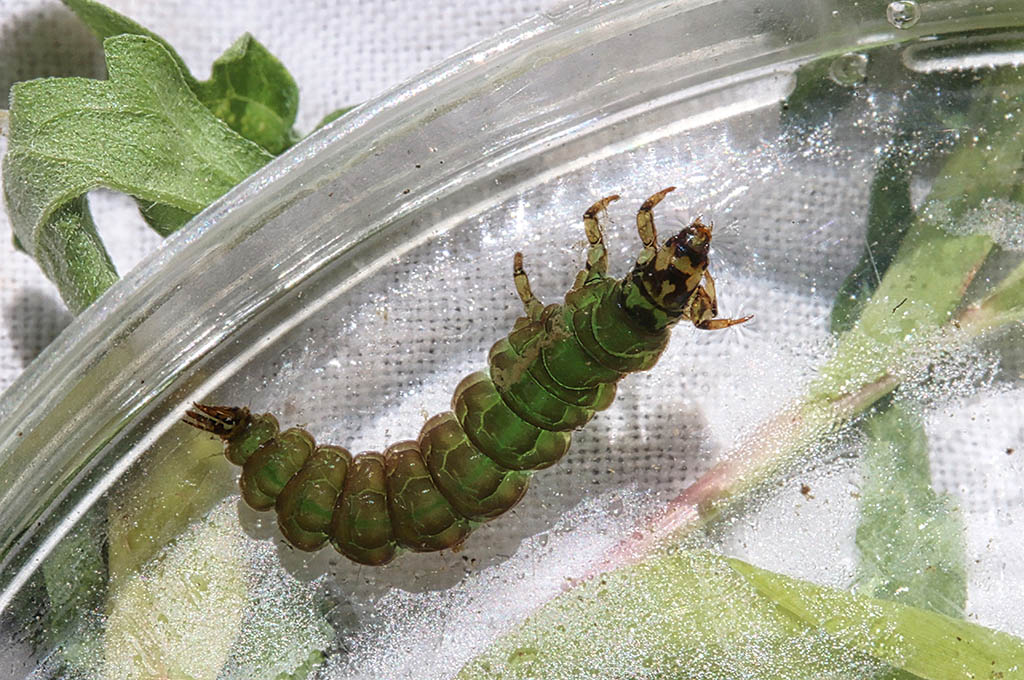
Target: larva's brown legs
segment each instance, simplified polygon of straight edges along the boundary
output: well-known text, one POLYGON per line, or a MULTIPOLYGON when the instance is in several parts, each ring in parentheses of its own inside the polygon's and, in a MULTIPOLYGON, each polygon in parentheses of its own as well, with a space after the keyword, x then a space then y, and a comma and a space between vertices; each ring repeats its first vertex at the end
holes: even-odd
POLYGON ((698 287, 691 301, 686 315, 694 324, 698 328, 704 330, 717 330, 743 323, 751 319, 753 315, 749 315, 738 319, 719 319, 715 318, 718 312, 717 299, 714 280, 706 269, 704 275, 704 284, 698 287))
POLYGON ((539 320, 544 306, 536 297, 532 291, 527 275, 523 267, 523 257, 520 252, 516 252, 514 256, 514 281, 517 292, 523 303, 526 315, 533 320, 539 320))
POLYGON ((653 258, 656 254, 658 249, 657 232, 654 223, 653 208, 664 199, 667 194, 675 190, 675 187, 668 187, 651 196, 643 203, 637 214, 636 219, 638 232, 644 247, 637 259, 637 264, 642 264, 653 258))
POLYGON ((705 269, 703 279, 704 279, 704 283, 703 287, 707 294, 710 301, 710 312, 712 317, 716 317, 718 313, 717 297, 714 280, 709 270, 705 269))
POLYGON ((589 244, 585 269, 581 271, 577 277, 573 287, 578 289, 591 282, 606 276, 608 268, 608 259, 607 252, 603 239, 603 234, 598 221, 598 215, 612 202, 619 199, 619 195, 610 195, 596 202, 586 210, 583 216, 584 228, 589 244))

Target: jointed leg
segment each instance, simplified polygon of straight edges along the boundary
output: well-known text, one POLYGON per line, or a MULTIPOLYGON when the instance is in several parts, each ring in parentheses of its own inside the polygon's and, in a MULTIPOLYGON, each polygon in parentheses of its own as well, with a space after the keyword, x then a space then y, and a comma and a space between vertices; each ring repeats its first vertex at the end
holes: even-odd
POLYGON ((717 319, 717 298, 714 283, 709 273, 705 269, 705 285, 699 286, 691 299, 686 316, 698 328, 704 330, 715 330, 722 329, 748 321, 753 317, 750 315, 736 319, 717 319))
POLYGON ((717 300, 717 296, 714 281, 709 270, 705 269, 704 274, 704 288, 710 300, 710 312, 712 317, 716 317, 718 313, 717 300))
POLYGON ((516 252, 514 256, 514 281, 517 292, 524 305, 526 315, 531 319, 535 320, 539 319, 543 310, 543 304, 537 299, 533 293, 529 283, 528 277, 523 267, 523 257, 520 252, 516 252))
POLYGON ((658 250, 657 233, 654 223, 653 214, 653 209, 669 192, 674 191, 676 187, 668 187, 651 196, 643 203, 636 216, 638 232, 644 247, 638 258, 638 263, 646 262, 653 258, 658 250))
POLYGON ((603 235, 597 217, 599 213, 605 210, 608 204, 619 199, 619 195, 611 195, 596 202, 584 213, 583 220, 585 230, 589 244, 585 269, 577 277, 574 288, 578 288, 607 274, 608 266, 607 252, 603 240, 603 235))

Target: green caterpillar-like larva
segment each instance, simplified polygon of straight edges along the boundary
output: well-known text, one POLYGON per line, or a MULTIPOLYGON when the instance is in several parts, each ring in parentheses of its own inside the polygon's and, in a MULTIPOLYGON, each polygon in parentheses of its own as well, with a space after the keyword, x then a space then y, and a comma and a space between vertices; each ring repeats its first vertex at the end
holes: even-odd
POLYGON ((701 329, 721 329, 752 318, 718 319, 714 282, 707 269, 712 228, 698 219, 659 247, 651 210, 674 186, 650 196, 637 213, 637 227, 644 247, 633 269, 621 280, 607 276, 607 255, 597 217, 618 195, 599 200, 582 217, 589 243, 587 262, 562 304, 543 305, 532 293, 519 252, 514 257, 514 282, 527 314, 489 352, 489 372, 476 372, 463 379, 454 392, 451 409, 426 421, 417 440, 395 443, 382 453, 370 452, 354 456, 337 446, 317 446, 309 433, 295 428, 281 432, 274 416, 251 414, 247 408, 200 405, 188 411, 184 422, 224 438, 226 458, 242 468, 240 485, 243 499, 256 510, 276 509, 282 534, 294 547, 313 552, 329 541, 340 554, 365 565, 387 564, 402 547, 416 551, 435 551, 459 546, 476 526, 508 511, 524 496, 532 473, 556 463, 569 449, 571 434, 612 403, 618 381, 628 373, 651 369, 665 348, 672 325, 685 318, 701 329))

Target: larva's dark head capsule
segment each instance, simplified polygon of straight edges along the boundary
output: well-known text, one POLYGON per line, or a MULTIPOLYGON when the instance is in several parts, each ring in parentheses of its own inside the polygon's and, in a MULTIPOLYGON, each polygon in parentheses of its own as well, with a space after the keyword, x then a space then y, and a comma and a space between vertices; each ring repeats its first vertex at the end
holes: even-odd
POLYGON ((660 247, 648 247, 639 257, 635 266, 623 282, 624 307, 642 325, 653 330, 658 330, 685 318, 695 292, 699 289, 708 266, 708 256, 712 235, 712 226, 704 224, 699 218, 690 225, 671 237, 660 247))

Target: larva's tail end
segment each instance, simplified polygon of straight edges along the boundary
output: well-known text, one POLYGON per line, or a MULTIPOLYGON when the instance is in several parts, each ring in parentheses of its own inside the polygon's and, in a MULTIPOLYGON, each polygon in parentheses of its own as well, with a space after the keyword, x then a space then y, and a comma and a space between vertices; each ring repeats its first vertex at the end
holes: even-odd
POLYGON ((182 422, 191 426, 214 434, 225 439, 229 438, 235 430, 249 419, 250 413, 246 407, 237 407, 215 406, 193 403, 194 409, 187 410, 182 422))

